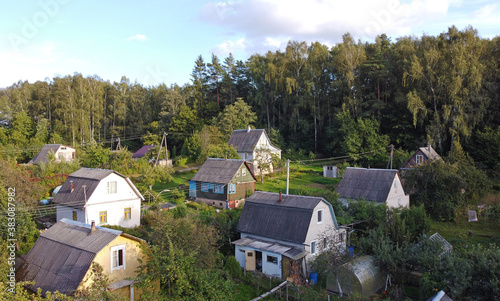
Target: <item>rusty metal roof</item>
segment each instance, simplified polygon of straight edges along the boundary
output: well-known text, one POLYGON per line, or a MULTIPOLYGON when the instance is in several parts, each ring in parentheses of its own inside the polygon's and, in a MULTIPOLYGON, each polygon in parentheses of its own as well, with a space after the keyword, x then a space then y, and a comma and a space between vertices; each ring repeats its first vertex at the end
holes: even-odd
POLYGON ((191 180, 191 181, 206 182, 222 184, 228 184, 234 177, 242 165, 245 165, 249 172, 253 177, 255 181, 256 179, 251 169, 246 161, 238 159, 230 159, 208 158, 200 168, 191 180))
POLYGON ((246 199, 237 228, 237 231, 253 235, 284 241, 303 244, 305 241, 314 208, 325 199, 317 197, 290 195, 282 195, 283 202, 279 202, 279 193, 256 191, 251 196, 246 199))
POLYGON ((58 193, 54 196, 53 203, 69 206, 76 208, 83 209, 87 200, 90 198, 101 180, 114 173, 125 179, 125 180, 141 200, 145 200, 127 176, 125 176, 120 173, 113 170, 86 168, 82 168, 68 176, 68 177, 61 187, 58 193), (71 184, 73 184, 73 191, 71 191, 71 184))
POLYGON ((382 203, 386 201, 392 185, 397 174, 397 170, 387 169, 354 168, 348 167, 345 172, 342 179, 337 188, 337 192, 341 197, 355 200, 364 199, 368 201, 373 201, 382 203))
POLYGON ((90 235, 91 227, 90 225, 77 222, 66 219, 63 219, 41 234, 41 235, 27 255, 24 262, 16 273, 16 279, 19 281, 35 281, 35 284, 30 286, 31 290, 35 291, 40 287, 44 295, 48 291, 55 292, 56 290, 65 294, 70 294, 78 288, 95 257, 97 253, 110 243, 117 237, 121 235, 122 231, 114 230, 100 227, 96 227, 96 231, 90 235))

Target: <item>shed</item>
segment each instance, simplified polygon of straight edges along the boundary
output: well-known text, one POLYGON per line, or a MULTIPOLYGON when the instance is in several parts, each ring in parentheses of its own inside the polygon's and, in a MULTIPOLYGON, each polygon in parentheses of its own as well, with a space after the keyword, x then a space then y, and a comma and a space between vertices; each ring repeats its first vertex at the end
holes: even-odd
POLYGON ((338 176, 338 170, 337 166, 331 165, 323 165, 323 177, 333 178, 337 178, 338 176))
POLYGON ((326 287, 329 292, 341 295, 355 295, 365 297, 367 297, 374 294, 385 286, 387 278, 386 274, 380 271, 380 269, 376 266, 374 257, 370 256, 361 256, 341 266, 338 270, 329 272, 326 287))

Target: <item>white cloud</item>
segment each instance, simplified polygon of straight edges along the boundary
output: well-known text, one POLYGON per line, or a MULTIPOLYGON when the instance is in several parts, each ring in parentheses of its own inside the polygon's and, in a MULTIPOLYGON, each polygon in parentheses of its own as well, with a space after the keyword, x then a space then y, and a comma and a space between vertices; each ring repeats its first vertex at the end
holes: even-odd
POLYGON ((139 41, 145 41, 149 39, 145 36, 147 35, 141 34, 136 34, 136 35, 128 37, 126 40, 130 41, 134 40, 139 41))
POLYGON ((248 46, 245 39, 243 38, 239 38, 241 39, 233 40, 226 40, 223 42, 215 46, 211 51, 215 54, 219 56, 225 56, 229 54, 230 53, 235 53, 238 51, 244 51, 247 47, 248 46))
POLYGON ((484 6, 474 12, 474 16, 477 18, 485 18, 492 17, 494 13, 498 6, 496 3, 494 4, 492 4, 484 6))

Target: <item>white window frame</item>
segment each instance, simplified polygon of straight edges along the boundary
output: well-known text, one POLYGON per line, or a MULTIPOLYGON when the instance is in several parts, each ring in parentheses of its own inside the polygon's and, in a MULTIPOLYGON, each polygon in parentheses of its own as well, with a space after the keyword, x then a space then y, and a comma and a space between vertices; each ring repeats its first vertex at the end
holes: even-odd
POLYGON ((317 211, 317 224, 322 224, 324 220, 324 213, 323 215, 324 210, 322 209, 321 209, 317 211))
POLYGON ((416 165, 420 165, 423 164, 424 158, 424 156, 422 155, 416 155, 416 165))
POLYGON ((241 176, 246 176, 246 168, 243 168, 241 171, 241 176))
POLYGON ((109 194, 113 194, 117 193, 117 181, 108 181, 107 184, 107 193, 109 194))
POLYGON ((234 194, 236 191, 236 184, 231 183, 229 184, 228 185, 228 194, 234 194))
POLYGON ((111 273, 115 270, 119 270, 121 269, 126 270, 126 244, 124 244, 120 245, 111 247, 110 254, 110 259, 111 273), (121 250, 122 250, 123 262, 122 261, 123 264, 119 266, 114 266, 114 255, 116 251, 118 255, 119 254, 118 251, 121 250))
POLYGON ((311 241, 310 248, 311 255, 316 255, 317 249, 317 245, 316 241, 311 241))

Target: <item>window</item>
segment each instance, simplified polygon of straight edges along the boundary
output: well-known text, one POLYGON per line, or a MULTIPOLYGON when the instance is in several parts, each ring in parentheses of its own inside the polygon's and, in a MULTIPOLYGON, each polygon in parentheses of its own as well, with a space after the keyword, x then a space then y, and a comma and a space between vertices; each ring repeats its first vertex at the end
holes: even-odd
POLYGON ((423 162, 423 155, 416 155, 416 163, 417 165, 421 165, 423 162))
POLYGON ((310 247, 311 253, 312 255, 316 254, 316 242, 314 241, 312 242, 311 243, 310 247))
POLYGON ((318 210, 317 215, 318 220, 318 224, 322 223, 323 221, 323 210, 318 210))
POLYGON ((109 194, 113 194, 117 192, 117 182, 115 181, 110 181, 112 182, 107 182, 107 193, 109 194))
POLYGON ((220 184, 215 184, 214 187, 214 193, 223 194, 224 192, 224 185, 220 184))
POLYGON ((253 252, 248 252, 247 255, 249 257, 253 257, 253 252))
POLYGON ((114 270, 122 269, 126 269, 125 244, 117 246, 111 247, 111 272, 114 270))
POLYGON ((278 258, 273 256, 269 256, 268 254, 267 258, 267 262, 269 263, 278 264, 278 258))
POLYGON ((99 212, 99 222, 100 224, 107 223, 107 211, 103 211, 99 212))
POLYGON ((245 168, 241 170, 242 176, 246 176, 246 169, 245 168))
POLYGON ((125 208, 124 210, 125 220, 131 219, 131 208, 125 208))
POLYGON ((228 184, 228 193, 230 194, 234 194, 236 191, 236 184, 228 184))
POLYGON ((209 183, 201 183, 201 191, 204 192, 208 192, 209 190, 209 183))
POLYGON ((328 248, 328 239, 325 237, 323 240, 323 248, 326 249, 328 248))
POLYGON ((77 212, 75 211, 71 212, 73 213, 73 220, 76 221, 77 221, 77 212))

